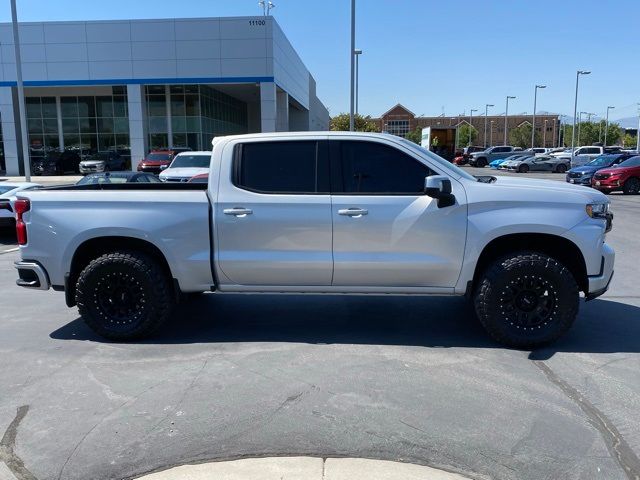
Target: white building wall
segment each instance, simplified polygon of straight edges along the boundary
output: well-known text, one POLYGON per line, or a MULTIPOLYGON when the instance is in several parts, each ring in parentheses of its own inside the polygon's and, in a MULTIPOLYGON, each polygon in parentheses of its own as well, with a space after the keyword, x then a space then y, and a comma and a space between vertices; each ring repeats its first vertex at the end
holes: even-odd
POLYGON ((135 84, 127 86, 127 96, 128 104, 131 165, 132 170, 136 170, 139 161, 143 159, 148 149, 148 144, 147 127, 145 117, 145 107, 144 86, 135 84))
POLYGON ((16 127, 16 122, 17 118, 14 118, 12 91, 12 87, 0 87, 0 116, 3 139, 5 164, 6 170, 9 175, 15 175, 19 174, 19 167, 20 157, 18 153, 18 147, 16 127))

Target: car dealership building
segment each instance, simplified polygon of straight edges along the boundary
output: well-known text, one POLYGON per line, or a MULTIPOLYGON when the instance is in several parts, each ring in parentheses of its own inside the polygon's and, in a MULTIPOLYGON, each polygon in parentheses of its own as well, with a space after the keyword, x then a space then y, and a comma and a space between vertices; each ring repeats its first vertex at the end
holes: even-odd
MULTIPOLYGON (((329 112, 317 97, 315 81, 273 17, 249 17, 23 23, 19 26, 30 155, 32 159, 54 151, 75 150, 81 153, 116 149, 130 156, 134 166, 150 149, 188 146, 195 150, 208 150, 213 136, 257 132, 323 130, 329 129, 329 112)), ((23 174, 22 150, 18 110, 14 46, 11 24, 0 24, 0 91, 1 147, 7 176, 23 174)))

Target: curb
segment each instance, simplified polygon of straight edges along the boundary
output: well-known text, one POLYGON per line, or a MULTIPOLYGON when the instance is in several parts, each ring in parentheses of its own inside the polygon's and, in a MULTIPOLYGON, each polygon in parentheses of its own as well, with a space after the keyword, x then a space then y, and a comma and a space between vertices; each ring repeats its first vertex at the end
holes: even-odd
POLYGON ((244 480, 248 479, 255 480, 467 480, 471 478, 430 467, 419 465, 399 462, 353 458, 278 457, 269 457, 265 458, 251 458, 229 461, 224 461, 174 467, 162 471, 134 478, 141 480, 244 480))

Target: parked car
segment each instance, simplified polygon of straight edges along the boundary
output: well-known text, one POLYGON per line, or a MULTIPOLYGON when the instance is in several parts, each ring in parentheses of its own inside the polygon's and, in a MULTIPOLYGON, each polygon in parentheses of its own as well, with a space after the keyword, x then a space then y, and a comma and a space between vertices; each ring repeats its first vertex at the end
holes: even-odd
POLYGON ((203 173, 208 174, 211 157, 211 152, 203 151, 195 152, 182 152, 175 156, 168 168, 161 172, 159 176, 160 180, 168 182, 186 182, 194 176, 203 173))
POLYGON ((608 153, 619 153, 622 147, 616 146, 607 147, 596 145, 591 146, 584 146, 575 148, 575 153, 572 161, 571 148, 567 149, 562 152, 552 154, 552 156, 560 158, 569 159, 571 162, 571 168, 584 165, 599 156, 608 153))
POLYGON ((508 159, 502 163, 498 166, 498 169, 503 170, 510 170, 512 166, 518 164, 518 162, 525 159, 532 158, 535 156, 533 153, 528 154, 522 155, 523 154, 513 156, 513 158, 508 159))
POLYGON ((89 156, 80 162, 79 167, 80 174, 87 174, 99 172, 114 171, 124 170, 126 167, 126 160, 121 155, 114 151, 107 151, 103 152, 99 152, 89 156))
POLYGON ((32 160, 32 173, 37 176, 42 175, 62 175, 66 173, 79 173, 79 165, 81 161, 80 155, 76 151, 70 150, 66 150, 62 152, 51 152, 47 153, 46 157, 37 157, 32 160))
POLYGON ((518 159, 509 164, 508 169, 516 171, 520 173, 526 173, 530 171, 545 171, 557 173, 564 173, 570 168, 570 160, 562 157, 556 157, 545 155, 537 155, 518 159))
POLYGON ((604 193, 610 193, 616 191, 621 191, 625 194, 638 194, 640 191, 640 156, 633 156, 619 164, 612 167, 600 170, 595 173, 592 180, 592 187, 604 193))
POLYGON ((593 175, 598 171, 618 164, 635 155, 626 153, 625 153, 618 154, 606 154, 598 157, 587 164, 582 166, 573 168, 568 171, 566 177, 566 181, 570 183, 588 186, 591 186, 593 175))
POLYGON ((0 182, 0 226, 12 225, 15 219, 14 202, 18 193, 23 192, 41 187, 40 184, 28 182, 0 182))
POLYGON ((190 179, 189 179, 188 183, 208 183, 208 179, 209 175, 208 172, 206 173, 196 175, 190 179))
POLYGON ((472 153, 469 158, 469 165, 476 167, 484 167, 490 164, 493 160, 506 158, 514 154, 514 152, 523 151, 512 146, 494 146, 496 147, 491 147, 483 151, 472 153))
POLYGON ((494 169, 498 169, 503 164, 507 162, 514 161, 519 158, 529 156, 528 154, 523 155, 522 153, 518 153, 502 159, 498 159, 494 160, 489 164, 490 168, 494 169))
POLYGON ((122 171, 116 172, 106 172, 90 174, 80 179, 75 185, 107 184, 130 183, 160 183, 161 181, 158 177, 152 174, 141 172, 122 171))
POLYGON ((192 150, 187 147, 178 147, 171 149, 157 149, 150 151, 148 155, 141 161, 139 163, 137 167, 137 171, 159 174, 160 172, 169 167, 174 157, 179 153, 190 151, 192 150))
POLYGON ((63 290, 69 307, 77 304, 83 320, 95 331, 108 338, 122 340, 148 336, 169 318, 181 294, 211 291, 222 293, 295 292, 299 294, 423 294, 468 295, 473 297, 477 316, 492 337, 510 347, 531 348, 553 341, 565 333, 576 319, 581 290, 589 300, 606 292, 613 272, 614 253, 604 240, 612 221, 607 197, 599 192, 557 182, 504 177, 477 178, 411 141, 390 135, 338 132, 277 133, 218 137, 212 151, 209 184, 180 183, 73 186, 22 194, 15 204, 22 259, 16 265, 20 287, 63 290))

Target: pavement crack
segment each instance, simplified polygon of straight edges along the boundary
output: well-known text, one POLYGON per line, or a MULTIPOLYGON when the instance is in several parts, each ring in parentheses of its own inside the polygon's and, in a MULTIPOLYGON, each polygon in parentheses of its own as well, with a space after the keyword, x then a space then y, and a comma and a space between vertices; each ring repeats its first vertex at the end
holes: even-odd
POLYGON ((0 461, 4 462, 15 477, 19 480, 38 480, 25 466, 23 461, 15 452, 15 445, 18 431, 18 427, 29 411, 29 404, 18 407, 16 415, 13 420, 7 428, 0 442, 0 461))
POLYGON ((542 361, 535 360, 533 362, 545 375, 549 381, 555 385, 571 400, 581 408, 588 418, 590 422, 598 431, 602 437, 610 453, 622 469, 629 480, 640 480, 640 459, 635 453, 615 426, 607 416, 595 406, 577 390, 557 375, 547 364, 542 361))

